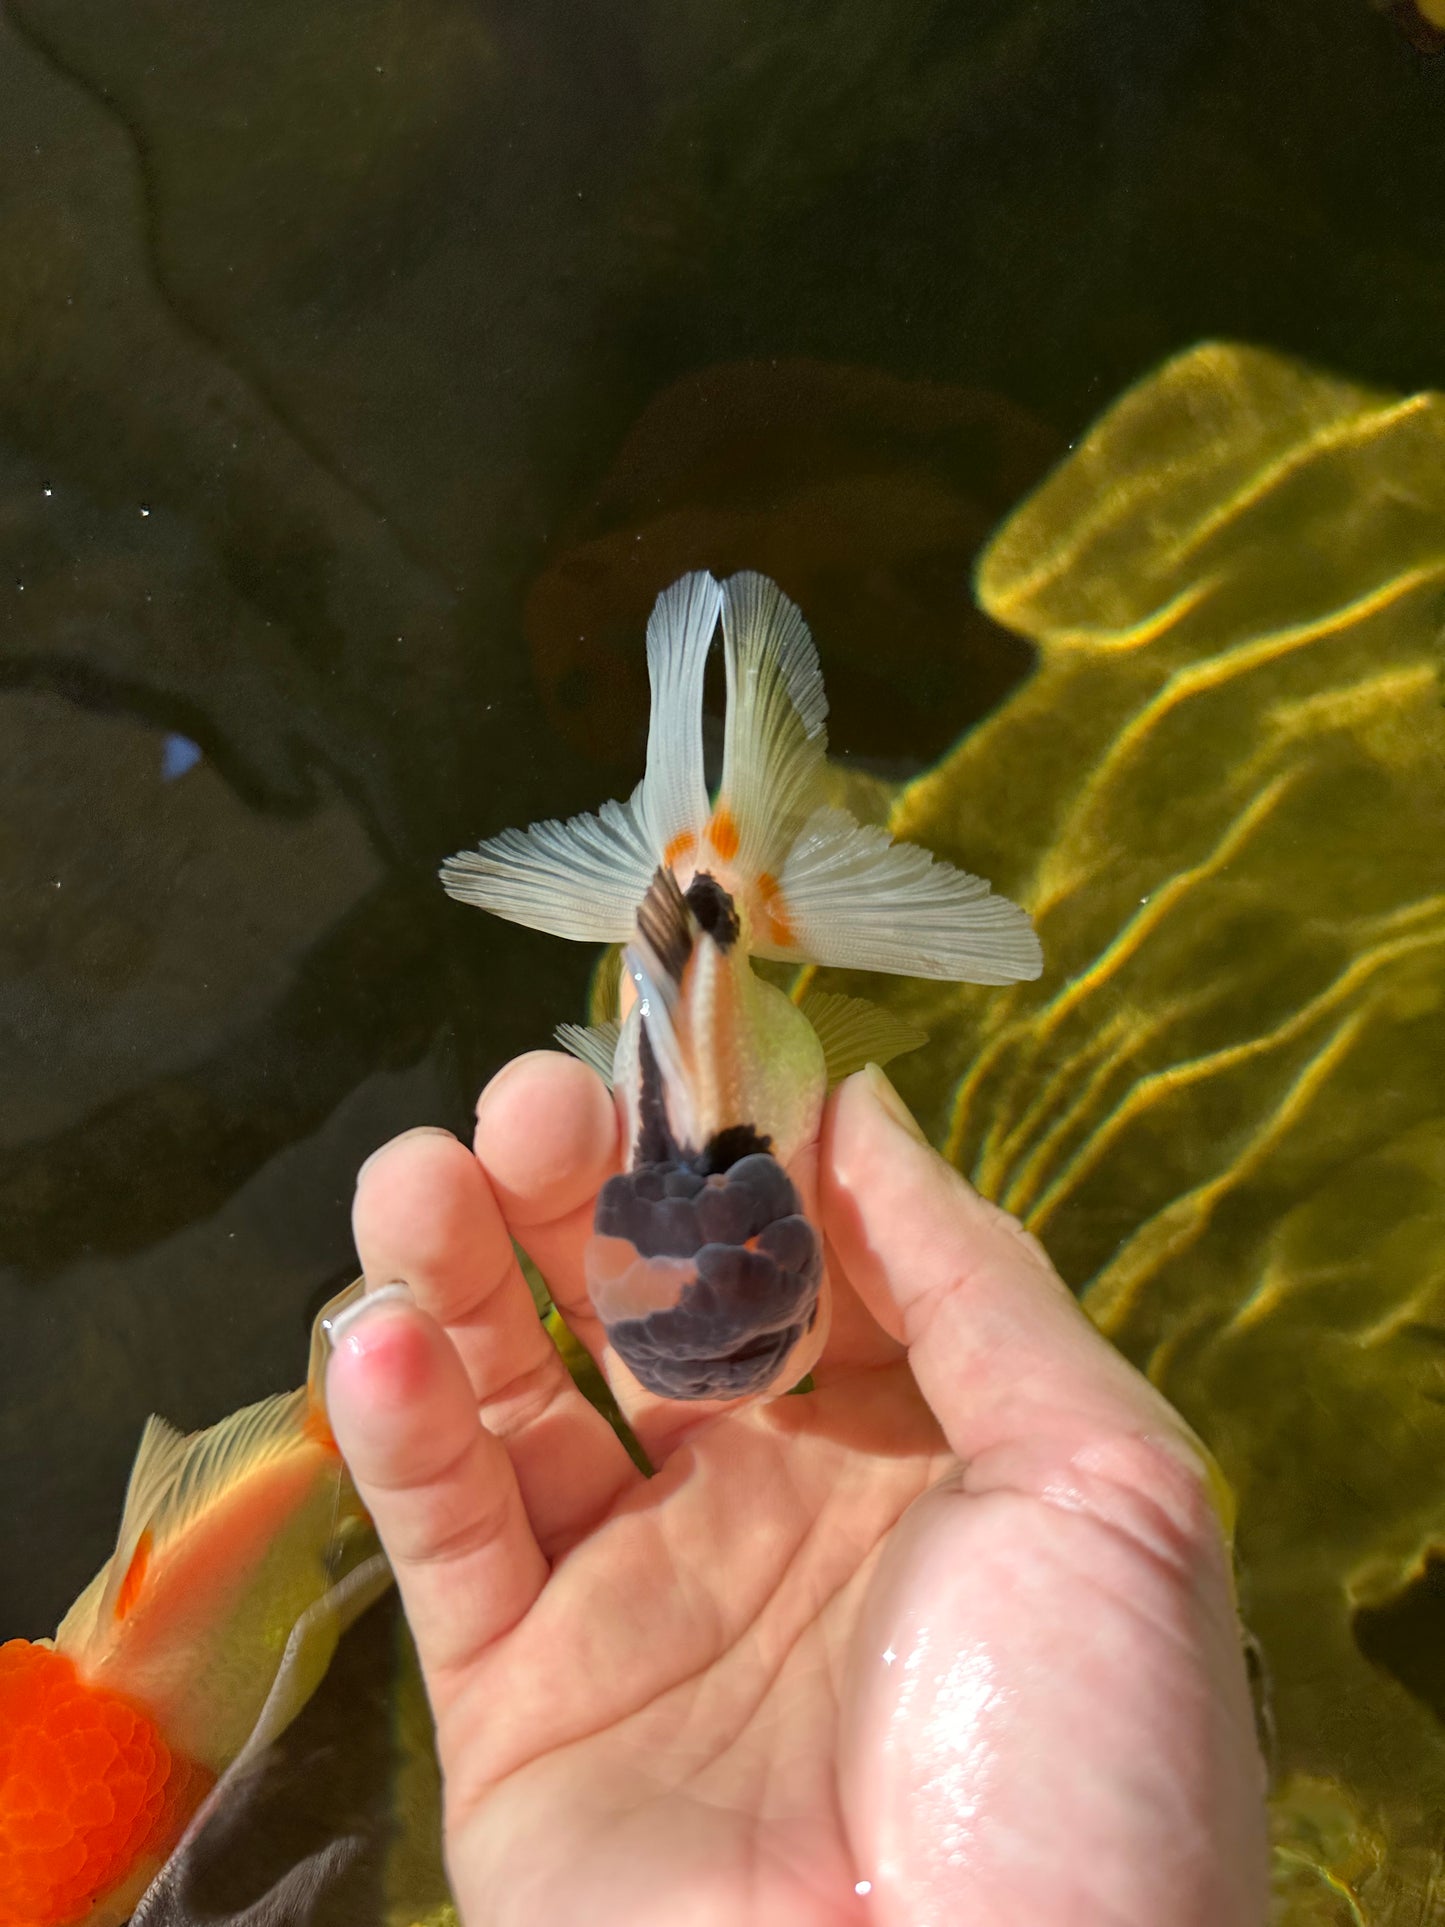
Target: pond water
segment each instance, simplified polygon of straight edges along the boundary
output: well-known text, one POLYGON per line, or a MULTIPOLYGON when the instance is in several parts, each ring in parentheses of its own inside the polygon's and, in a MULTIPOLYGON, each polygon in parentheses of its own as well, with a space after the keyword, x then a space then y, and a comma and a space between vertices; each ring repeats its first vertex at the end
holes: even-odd
MULTIPOLYGON (((1242 1500, 1243 1607, 1260 1636, 1277 1734, 1281 1921, 1445 1920, 1438 1816, 1445 1794, 1440 1347, 1445 1321, 1439 915, 1445 771, 1435 670, 1445 552, 1445 439, 1432 405, 1392 402, 1445 383, 1445 62, 1412 9, 993 0, 968 7, 834 0, 770 14, 694 0, 668 6, 299 0, 227 9, 12 0, 0 16, 0 892, 0 1519, 0 1635, 47 1633, 111 1549, 126 1473, 148 1412, 190 1429, 300 1379, 311 1313, 353 1268, 347 1215, 356 1165, 385 1136, 423 1120, 463 1130, 482 1080, 585 1008, 589 954, 450 904, 434 880, 439 859, 485 834, 625 793, 640 771, 646 715, 640 628, 656 593, 689 567, 762 569, 800 602, 820 643, 835 755, 907 793, 900 823, 1034 907, 1056 974, 1010 1000, 914 998, 939 1045, 898 1079, 963 1168, 1039 1226, 1072 1286, 1214 1443, 1242 1500), (1188 359, 1152 372, 1205 339, 1252 344, 1258 355, 1188 359)), ((377 1841, 376 1814, 431 1797, 384 1610, 363 1624, 292 1742, 275 1860, 371 1815, 337 1919, 412 1919, 432 1878, 377 1841), (306 1820, 294 1792, 368 1720, 378 1767, 306 1820)))

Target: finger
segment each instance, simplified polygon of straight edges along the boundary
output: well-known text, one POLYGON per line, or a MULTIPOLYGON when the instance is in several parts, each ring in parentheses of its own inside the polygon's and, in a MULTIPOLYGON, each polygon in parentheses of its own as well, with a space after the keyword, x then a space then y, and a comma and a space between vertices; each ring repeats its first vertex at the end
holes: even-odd
POLYGON ((364 1298, 334 1323, 326 1392, 331 1427, 392 1564, 433 1699, 447 1696, 459 1676, 522 1618, 540 1593, 549 1569, 529 1525, 507 1450, 480 1425, 470 1385, 457 1353, 436 1322, 407 1302, 404 1288, 392 1287, 364 1298))
MULTIPOLYGON (((829 1320, 825 1345, 811 1371, 814 1384, 821 1387, 853 1372, 894 1365, 907 1355, 901 1340, 883 1329, 863 1302, 824 1237, 825 1262, 822 1292, 828 1295, 829 1320)), ((818 1227, 821 1223, 819 1200, 819 1148, 816 1142, 791 1162, 788 1172, 797 1189, 808 1221, 818 1227)))
POLYGON ((1060 1461, 1107 1439, 1142 1438, 1161 1443, 1199 1472, 1201 1450, 1176 1413, 1093 1327, 1038 1245, 1010 1216, 981 1198, 931 1149, 882 1073, 872 1066, 840 1085, 824 1117, 819 1192, 825 1227, 834 1251, 876 1320, 907 1343, 912 1370, 955 1451, 966 1463, 1003 1448, 1021 1478, 1057 1472, 1060 1461))
POLYGON ((575 1059, 556 1052, 537 1051, 513 1060, 486 1086, 478 1101, 474 1146, 477 1159, 487 1175, 507 1229, 540 1270, 570 1330, 600 1364, 606 1351, 606 1335, 592 1310, 586 1284, 585 1262, 598 1190, 618 1168, 618 1125, 612 1097, 597 1074, 575 1059))
POLYGON ((478 1099, 474 1149, 489 1179, 507 1228, 537 1265, 570 1328, 597 1358, 605 1343, 587 1297, 584 1260, 598 1190, 619 1167, 618 1124, 613 1099, 596 1073, 575 1059, 557 1052, 537 1051, 515 1059, 493 1078, 478 1099))
POLYGON ((532 1528, 549 1558, 589 1529, 639 1476, 612 1429, 579 1392, 536 1312, 495 1198, 476 1158, 449 1133, 429 1130, 405 1134, 377 1153, 362 1168, 353 1209, 354 1235, 364 1271, 372 1285, 405 1279, 419 1305, 444 1327, 462 1362, 484 1425, 507 1446, 532 1528))

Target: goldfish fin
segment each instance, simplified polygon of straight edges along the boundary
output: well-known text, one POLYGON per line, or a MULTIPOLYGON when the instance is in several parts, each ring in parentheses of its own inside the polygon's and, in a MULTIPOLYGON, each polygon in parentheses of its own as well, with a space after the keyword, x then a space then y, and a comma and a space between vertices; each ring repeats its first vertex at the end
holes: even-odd
POLYGON ((150 1524, 158 1547, 185 1533, 222 1496, 255 1471, 294 1449, 306 1431, 307 1394, 301 1390, 272 1396, 240 1410, 211 1427, 187 1439, 175 1479, 161 1497, 150 1524))
POLYGON ((641 785, 629 803, 606 802, 598 813, 536 823, 524 830, 510 829, 446 860, 440 872, 442 884, 453 899, 481 907, 502 918, 569 939, 590 942, 623 942, 631 935, 636 907, 659 860, 640 814, 641 785))
POLYGON ((800 1008, 822 1043, 829 1087, 837 1084, 870 1062, 882 1064, 927 1042, 927 1032, 869 1000, 810 988, 800 1000, 800 1008))
MULTIPOLYGON (((299 1615, 290 1632, 265 1703, 243 1747, 200 1804, 176 1846, 143 1895, 132 1917, 132 1927, 157 1927, 181 1918, 184 1904, 178 1897, 195 1844, 221 1808, 230 1808, 232 1826, 243 1786, 257 1770, 262 1755, 283 1733, 315 1691, 330 1664, 341 1635, 390 1585, 392 1574, 383 1554, 377 1552, 347 1573, 299 1615)), ((274 1908, 265 1900, 246 1912, 245 1921, 264 1921, 271 1927, 312 1916, 303 1896, 286 1883, 271 1898, 274 1908)))
POLYGON ((147 1565, 200 1517, 217 1498, 257 1467, 295 1447, 304 1434, 307 1407, 305 1391, 272 1397, 235 1413, 210 1429, 184 1438, 159 1418, 148 1419, 129 1483, 116 1550, 102 1572, 71 1609, 56 1636, 57 1647, 79 1662, 92 1639, 105 1639, 117 1618, 124 1618, 143 1593, 147 1565))
POLYGON ((709 815, 703 772, 702 711, 706 658, 716 628, 723 592, 710 575, 696 572, 680 579, 658 598, 648 625, 647 645, 652 697, 646 773, 628 803, 605 802, 598 812, 508 830, 446 860, 439 875, 448 894, 504 918, 560 937, 589 942, 622 943, 632 936, 634 915, 655 868, 695 846, 709 815))
POLYGON ((74 1657, 133 1602, 154 1545, 155 1523, 184 1463, 188 1440, 164 1420, 153 1415, 146 1421, 129 1478, 115 1551, 92 1583, 67 1614, 56 1635, 57 1648, 74 1657))
POLYGON ((723 591, 710 574, 700 571, 683 577, 658 597, 647 628, 647 653, 651 698, 646 774, 632 804, 651 839, 655 863, 691 852, 708 820, 709 806, 703 764, 702 723, 705 666, 722 607, 723 591))
POLYGON ((670 1008, 677 994, 695 942, 697 925, 671 870, 659 866, 638 909, 636 919, 636 940, 630 948, 635 956, 640 952, 649 972, 670 1008))
POLYGON ((392 1572, 384 1554, 378 1551, 348 1571, 302 1612, 293 1625, 264 1706, 235 1764, 239 1769, 277 1739, 312 1696, 328 1668, 342 1634, 392 1583, 392 1572))
POLYGON ((800 959, 834 966, 988 984, 1006 984, 1039 977, 1043 969, 1039 940, 1025 911, 991 890, 986 881, 956 869, 918 846, 892 840, 884 829, 856 823, 846 812, 825 807, 811 816, 781 869, 779 899, 789 935, 786 943, 755 942, 756 955, 800 959))
POLYGON ((565 1050, 598 1072, 610 1090, 613 1086, 613 1068, 622 1021, 614 1018, 595 1025, 560 1024, 555 1028, 554 1035, 565 1050))
POLYGON ((307 1408, 306 1429, 316 1442, 336 1450, 326 1414, 325 1393, 326 1372, 331 1352, 331 1327, 334 1320, 359 1300, 366 1290, 366 1279, 360 1276, 328 1299, 313 1319, 310 1337, 306 1391, 307 1408))
POLYGON ((776 871, 780 857, 821 800, 825 762, 827 704, 816 650, 800 611, 769 579, 744 571, 723 584, 722 618, 727 679, 727 708, 722 782, 708 833, 719 853, 750 875, 776 871))
POLYGON ((696 921, 670 869, 659 866, 637 913, 634 939, 624 952, 624 966, 635 983, 642 1035, 651 1050, 660 1078, 660 1089, 671 1091, 674 1102, 686 1104, 692 1089, 673 1017, 680 993, 683 974, 690 959, 697 932, 696 921))
POLYGON ((56 1649, 74 1658, 88 1650, 97 1631, 101 1602, 106 1590, 111 1570, 111 1559, 107 1561, 67 1611, 58 1628, 52 1643, 56 1649))

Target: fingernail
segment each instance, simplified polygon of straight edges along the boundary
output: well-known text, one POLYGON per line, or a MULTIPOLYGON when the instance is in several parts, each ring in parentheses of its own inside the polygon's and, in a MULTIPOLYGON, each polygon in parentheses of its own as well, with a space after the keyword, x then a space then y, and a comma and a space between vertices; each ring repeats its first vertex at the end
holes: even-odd
POLYGON ((478 1116, 499 1090, 516 1076, 528 1074, 534 1059, 555 1057, 555 1051, 526 1051, 505 1063, 486 1083, 479 1094, 474 1108, 478 1116))
POLYGON ((378 1158, 391 1152, 400 1144, 413 1139, 431 1136, 450 1138, 456 1141, 453 1133, 444 1127, 422 1124, 402 1132, 372 1153, 365 1159, 358 1169, 357 1178, 358 1185, 368 1169, 378 1158))
POLYGON ((394 1281, 365 1292, 331 1316, 321 1321, 332 1351, 337 1349, 344 1338, 353 1335, 357 1326, 374 1311, 385 1306, 415 1306, 415 1300, 410 1288, 403 1281, 394 1281))
POLYGON ((878 1064, 869 1061, 864 1067, 862 1075, 875 1101, 896 1123, 918 1142, 926 1145, 928 1141, 925 1133, 893 1085, 878 1064))

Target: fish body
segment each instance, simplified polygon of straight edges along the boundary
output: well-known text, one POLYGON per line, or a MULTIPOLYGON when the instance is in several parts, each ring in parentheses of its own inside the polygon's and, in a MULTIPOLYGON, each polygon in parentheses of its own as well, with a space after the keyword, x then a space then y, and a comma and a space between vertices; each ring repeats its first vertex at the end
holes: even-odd
POLYGON ((639 916, 639 933, 627 956, 636 994, 619 1038, 613 1066, 629 1163, 600 1193, 586 1259, 589 1295, 617 1356, 649 1391, 680 1399, 749 1396, 803 1376, 827 1337, 826 1303, 820 1303, 823 1251, 788 1168, 816 1140, 826 1088, 826 1064, 821 1042, 798 1006, 752 971, 736 906, 717 878, 699 871, 685 894, 671 870, 660 869, 639 916))
POLYGON ((589 1293, 617 1361, 651 1392, 679 1399, 727 1399, 783 1393, 811 1367, 827 1338, 828 1308, 820 1238, 807 1213, 805 1161, 817 1138, 827 1084, 851 1069, 922 1043, 923 1035, 863 1000, 822 995, 796 1003, 753 972, 752 956, 1004 985, 1040 975, 1042 958, 1029 917, 983 882, 828 805, 825 791, 826 703, 816 651, 799 611, 768 579, 744 572, 721 584, 698 572, 660 596, 647 632, 652 707, 646 775, 631 799, 591 815, 505 832, 443 866, 447 891, 504 917, 571 938, 624 944, 624 1009, 614 1025, 559 1029, 561 1041, 610 1077, 621 1115, 624 1168, 599 1194, 587 1266, 589 1293), (708 795, 702 768, 703 679, 708 652, 720 626, 728 685, 723 771, 716 797, 708 795))
POLYGON ((116 1550, 65 1617, 52 1641, 11 1640, 0 1646, 0 1927, 110 1927, 127 1919, 208 1793, 248 1748, 279 1731, 320 1682, 343 1624, 374 1592, 346 1594, 346 1567, 366 1544, 368 1528, 318 1402, 322 1351, 316 1346, 309 1388, 260 1401, 206 1431, 185 1438, 157 1418, 147 1422, 131 1475, 116 1550))

